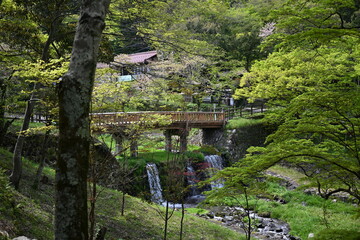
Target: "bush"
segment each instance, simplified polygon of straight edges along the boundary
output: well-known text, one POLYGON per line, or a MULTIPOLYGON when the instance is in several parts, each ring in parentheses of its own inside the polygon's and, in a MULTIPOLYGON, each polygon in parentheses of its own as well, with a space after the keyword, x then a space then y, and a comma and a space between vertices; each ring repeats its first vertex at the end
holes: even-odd
POLYGON ((325 229, 315 234, 314 240, 340 240, 338 239, 345 240, 356 240, 360 239, 360 232, 356 231, 347 230, 343 229, 325 229))
POLYGON ((187 159, 189 159, 194 162, 200 162, 204 161, 204 156, 201 152, 197 151, 188 151, 184 153, 184 157, 187 159))
POLYGON ((205 155, 219 155, 219 151, 214 147, 209 145, 204 145, 198 150, 201 152, 205 155))
POLYGON ((263 120, 261 119, 255 119, 239 118, 235 118, 230 120, 229 120, 227 124, 226 125, 226 129, 235 129, 252 126, 262 124, 263 122, 263 120))

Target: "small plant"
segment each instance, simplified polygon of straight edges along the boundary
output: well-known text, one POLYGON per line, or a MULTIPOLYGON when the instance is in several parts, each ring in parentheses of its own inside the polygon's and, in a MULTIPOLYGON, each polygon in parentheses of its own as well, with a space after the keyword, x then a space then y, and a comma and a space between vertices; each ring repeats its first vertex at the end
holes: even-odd
POLYGON ((264 121, 261 119, 255 119, 239 118, 235 118, 230 120, 229 120, 226 126, 226 129, 235 129, 239 128, 252 126, 257 125, 262 123, 264 121))
POLYGON ((197 151, 188 151, 184 153, 184 156, 185 158, 190 160, 194 162, 199 162, 204 161, 204 156, 201 152, 197 151))
POLYGON ((209 145, 204 145, 198 150, 201 152, 205 155, 219 155, 219 151, 214 147, 209 145))
POLYGON ((11 189, 10 184, 4 170, 0 168, 0 212, 9 212, 10 209, 14 209, 15 202, 13 193, 11 189))
POLYGON ((199 208, 188 208, 185 210, 189 213, 199 215, 206 214, 210 211, 205 209, 199 208))

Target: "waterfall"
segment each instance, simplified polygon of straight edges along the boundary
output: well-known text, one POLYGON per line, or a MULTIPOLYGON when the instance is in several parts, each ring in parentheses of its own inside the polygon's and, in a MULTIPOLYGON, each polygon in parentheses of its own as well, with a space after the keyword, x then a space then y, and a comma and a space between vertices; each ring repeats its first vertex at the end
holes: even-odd
MULTIPOLYGON (((209 168, 209 177, 211 177, 218 171, 223 169, 222 160, 222 159, 220 156, 216 155, 207 155, 209 156, 205 156, 205 162, 208 164, 209 168)), ((217 188, 221 188, 224 186, 222 181, 220 180, 216 180, 218 181, 214 181, 211 183, 211 187, 212 189, 217 188)))
POLYGON ((190 187, 190 195, 193 196, 197 194, 197 189, 196 185, 198 181, 196 177, 196 173, 193 167, 188 163, 186 169, 186 177, 188 184, 190 187))
POLYGON ((151 196, 151 200, 156 203, 160 203, 164 202, 162 195, 162 190, 159 177, 158 170, 156 164, 152 163, 148 163, 146 166, 147 173, 149 184, 151 196))

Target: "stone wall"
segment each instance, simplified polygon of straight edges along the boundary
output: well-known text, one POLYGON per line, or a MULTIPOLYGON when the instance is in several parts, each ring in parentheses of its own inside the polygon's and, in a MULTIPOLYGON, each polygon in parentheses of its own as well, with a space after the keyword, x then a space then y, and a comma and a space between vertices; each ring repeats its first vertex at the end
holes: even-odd
POLYGON ((222 136, 218 136, 213 144, 213 146, 219 149, 225 153, 225 157, 230 164, 244 157, 247 152, 246 151, 249 147, 254 146, 263 146, 267 136, 271 133, 271 130, 267 128, 261 124, 256 124, 258 125, 249 126, 231 130, 225 130, 222 132, 222 136))

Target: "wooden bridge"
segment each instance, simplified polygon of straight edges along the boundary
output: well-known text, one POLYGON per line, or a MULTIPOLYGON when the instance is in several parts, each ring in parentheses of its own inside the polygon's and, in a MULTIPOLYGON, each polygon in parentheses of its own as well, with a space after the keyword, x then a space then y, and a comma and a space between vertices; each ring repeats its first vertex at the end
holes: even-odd
POLYGON ((200 128, 221 128, 225 125, 226 121, 225 112, 166 112, 131 112, 125 113, 121 112, 101 113, 92 113, 91 116, 93 121, 96 126, 111 130, 109 129, 113 128, 126 127, 132 124, 138 124, 142 123, 151 125, 153 121, 155 127, 166 129, 177 129, 200 128), (158 121, 159 117, 163 120, 158 121))

